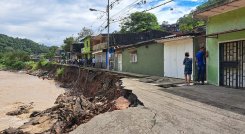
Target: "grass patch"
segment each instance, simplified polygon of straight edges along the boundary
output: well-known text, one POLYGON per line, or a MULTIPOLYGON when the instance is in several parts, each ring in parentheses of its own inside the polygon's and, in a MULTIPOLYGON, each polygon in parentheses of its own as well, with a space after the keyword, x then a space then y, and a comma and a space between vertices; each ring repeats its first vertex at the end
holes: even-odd
POLYGON ((62 68, 58 68, 56 71, 56 77, 60 78, 61 77, 64 75, 64 70, 66 69, 62 68))

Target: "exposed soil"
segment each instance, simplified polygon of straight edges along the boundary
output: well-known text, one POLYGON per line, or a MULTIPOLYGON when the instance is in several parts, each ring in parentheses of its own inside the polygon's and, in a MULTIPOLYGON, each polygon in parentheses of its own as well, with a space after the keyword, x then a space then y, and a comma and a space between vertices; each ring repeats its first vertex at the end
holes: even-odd
POLYGON ((121 79, 120 81, 121 77, 112 73, 98 70, 81 69, 77 67, 71 66, 65 66, 55 65, 49 68, 45 68, 36 72, 29 72, 29 74, 38 76, 43 79, 50 79, 55 78, 56 81, 60 83, 62 87, 70 88, 70 90, 63 94, 62 94, 56 99, 55 106, 41 112, 34 111, 31 115, 31 119, 23 125, 16 129, 13 128, 2 131, 2 133, 13 133, 17 132, 20 133, 66 133, 71 131, 75 129, 80 124, 88 122, 93 117, 102 113, 109 112, 115 110, 119 110, 140 105, 143 105, 143 103, 139 101, 136 95, 131 92, 133 91, 123 89, 121 79), (56 70, 59 68, 64 68, 64 73, 56 78, 56 70))

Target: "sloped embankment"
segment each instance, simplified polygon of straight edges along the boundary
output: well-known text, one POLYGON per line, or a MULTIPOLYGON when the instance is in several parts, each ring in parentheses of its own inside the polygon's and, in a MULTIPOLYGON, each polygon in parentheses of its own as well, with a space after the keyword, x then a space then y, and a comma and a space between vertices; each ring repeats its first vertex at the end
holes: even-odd
POLYGON ((32 112, 30 121, 26 123, 20 127, 16 129, 8 129, 3 131, 2 133, 65 133, 69 132, 75 129, 80 124, 88 122, 90 119, 99 114, 116 110, 124 109, 128 107, 134 107, 138 105, 143 105, 143 103, 138 100, 137 96, 132 93, 132 91, 127 90, 123 89, 121 80, 121 76, 107 72, 99 70, 80 69, 79 67, 70 66, 52 65, 51 67, 45 68, 36 72, 29 72, 30 74, 49 79, 54 78, 60 83, 62 87, 65 87, 69 89, 65 94, 60 95, 57 99, 55 103, 56 105, 53 107, 41 112, 32 112))

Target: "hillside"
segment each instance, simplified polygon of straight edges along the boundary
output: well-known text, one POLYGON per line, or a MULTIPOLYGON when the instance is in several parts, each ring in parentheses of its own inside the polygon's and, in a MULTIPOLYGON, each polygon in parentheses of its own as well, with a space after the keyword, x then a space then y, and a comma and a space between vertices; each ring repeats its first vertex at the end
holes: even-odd
POLYGON ((8 51, 13 51, 20 50, 30 53, 47 53, 48 51, 48 47, 43 45, 41 45, 31 40, 27 39, 16 38, 10 37, 6 35, 2 34, 0 34, 0 53, 8 51))

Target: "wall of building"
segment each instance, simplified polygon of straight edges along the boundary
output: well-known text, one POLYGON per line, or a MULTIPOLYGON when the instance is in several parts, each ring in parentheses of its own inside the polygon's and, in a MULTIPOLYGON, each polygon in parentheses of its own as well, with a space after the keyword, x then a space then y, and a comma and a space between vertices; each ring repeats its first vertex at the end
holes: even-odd
MULTIPOLYGON (((209 53, 209 56, 207 60, 207 73, 208 81, 210 84, 219 85, 219 43, 222 42, 226 42, 238 40, 245 39, 245 31, 239 31, 241 32, 236 32, 219 35, 219 37, 217 38, 207 38, 207 49, 209 53)), ((227 31, 236 29, 240 29, 245 28, 245 8, 241 8, 236 10, 225 13, 209 18, 208 23, 207 34, 211 34, 214 33, 227 31)))
POLYGON ((91 46, 90 48, 91 44, 91 37, 88 37, 84 39, 84 47, 82 51, 82 54, 88 58, 90 58, 91 54, 91 46))
POLYGON ((164 71, 163 60, 163 45, 159 44, 149 44, 151 45, 146 45, 137 47, 137 63, 131 63, 130 60, 130 52, 128 49, 124 49, 122 53, 122 63, 123 63, 122 67, 122 71, 127 72, 137 73, 142 74, 150 75, 163 76, 164 71))
POLYGON ((96 63, 96 67, 99 68, 106 68, 106 53, 104 52, 100 53, 94 55, 95 57, 96 63))

